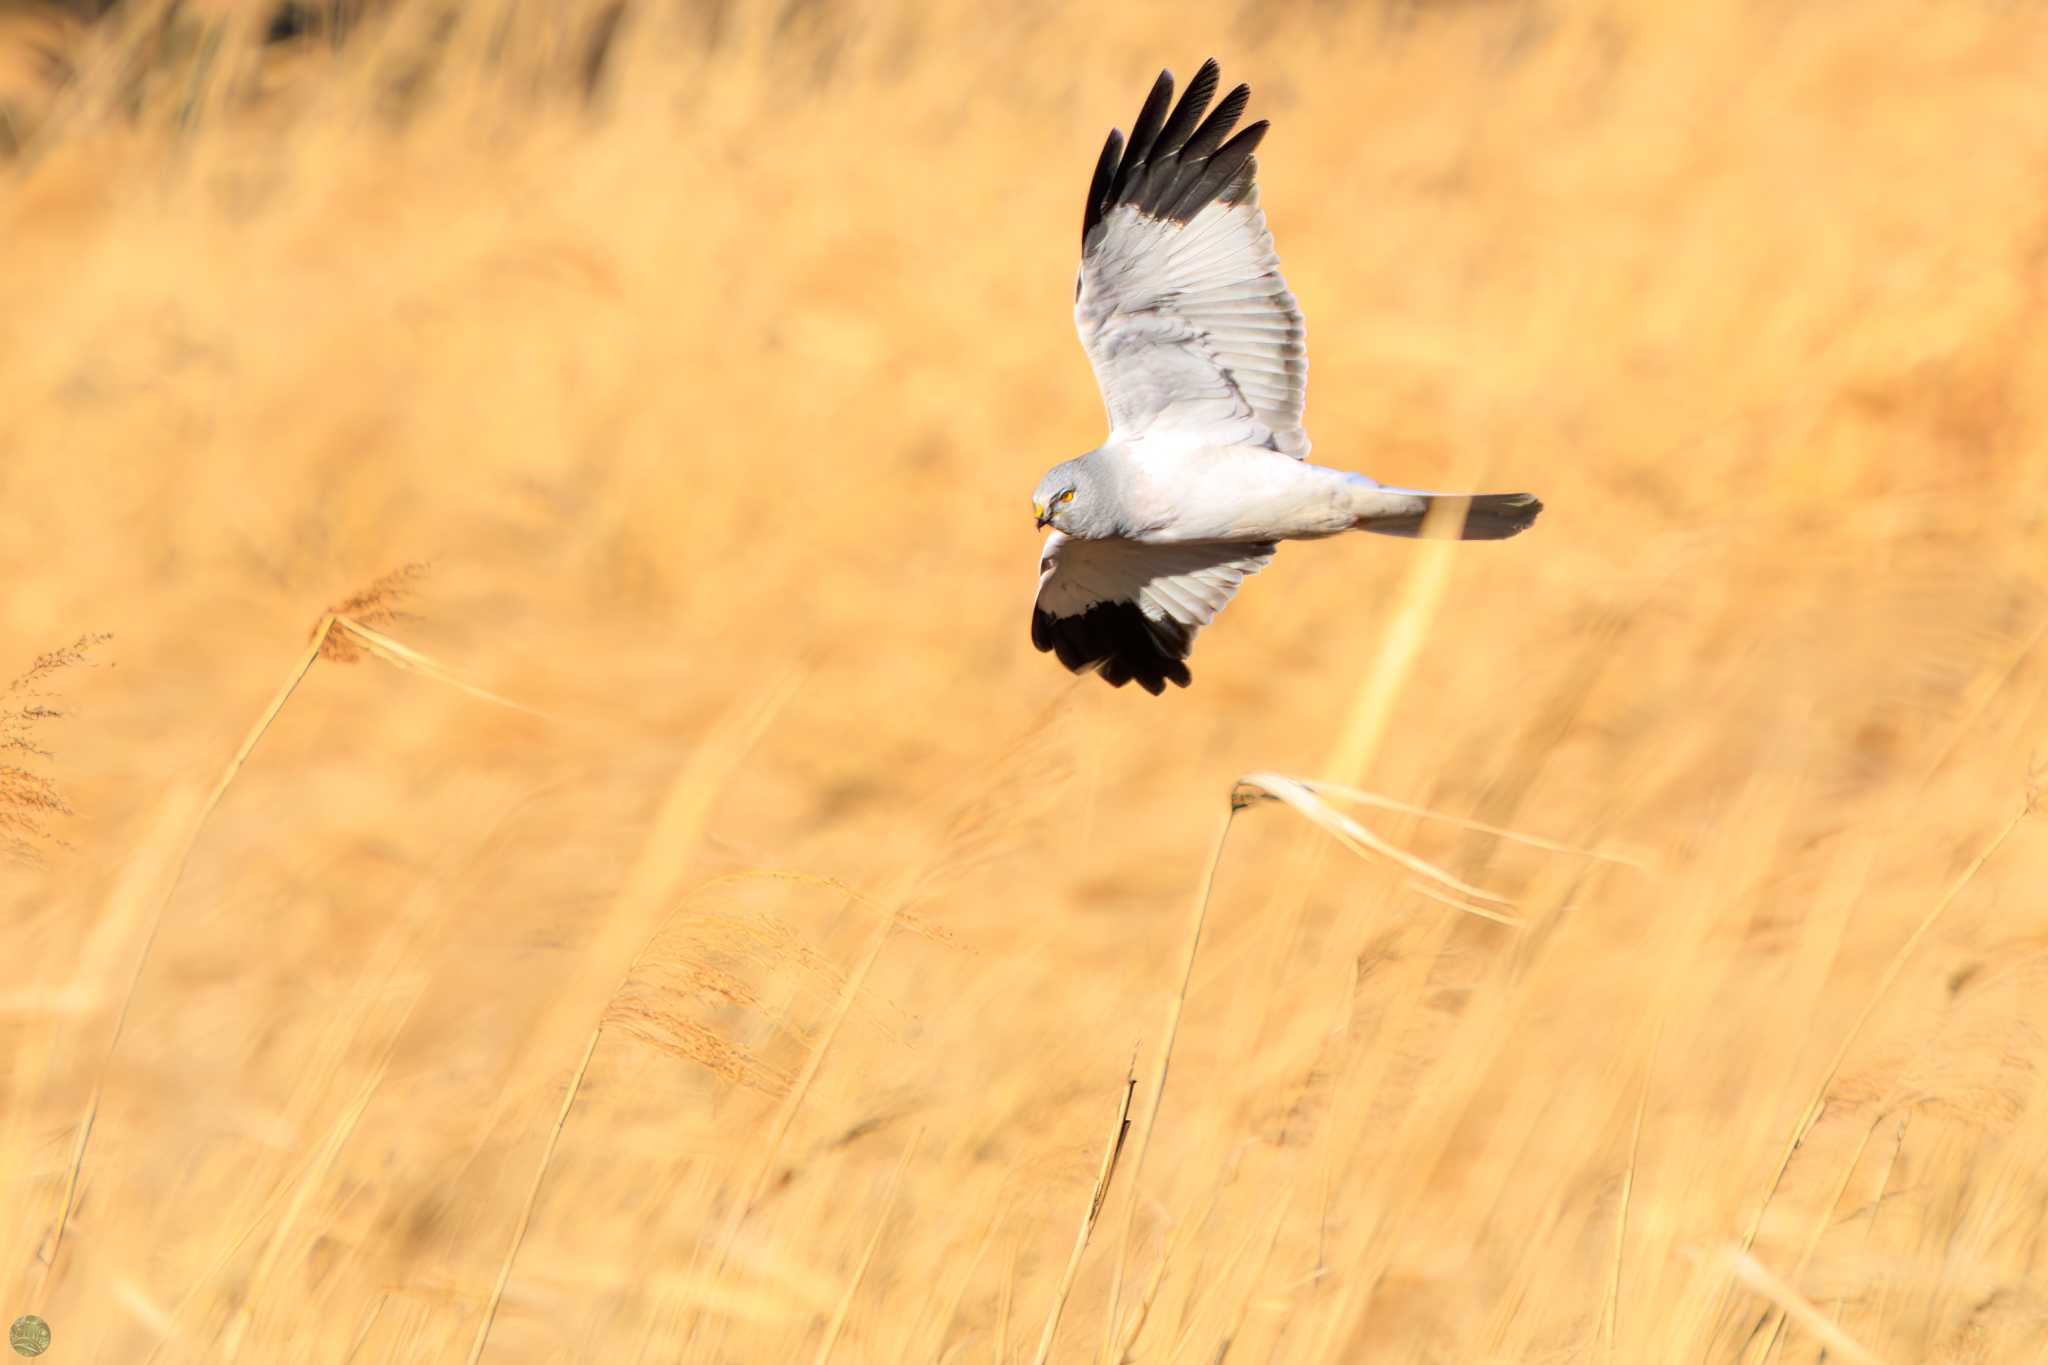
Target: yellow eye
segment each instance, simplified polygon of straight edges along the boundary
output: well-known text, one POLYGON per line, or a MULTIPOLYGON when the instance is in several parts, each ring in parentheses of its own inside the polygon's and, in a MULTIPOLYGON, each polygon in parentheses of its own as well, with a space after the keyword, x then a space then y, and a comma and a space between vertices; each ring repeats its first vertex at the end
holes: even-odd
POLYGON ((1061 493, 1057 500, 1057 504, 1064 505, 1072 502, 1075 496, 1075 492, 1072 488, 1061 493))

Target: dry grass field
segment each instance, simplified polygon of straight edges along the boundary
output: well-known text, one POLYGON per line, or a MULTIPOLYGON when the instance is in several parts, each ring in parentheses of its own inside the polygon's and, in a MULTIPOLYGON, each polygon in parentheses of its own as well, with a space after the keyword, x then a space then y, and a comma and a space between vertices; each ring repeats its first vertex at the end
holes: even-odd
POLYGON ((862 4, 390 4, 265 49, 253 10, 135 8, 94 26, 0 15, 0 602, 0 930, 0 1319, 39 1313, 57 1362, 1566 1362, 2048 1362, 2048 506, 2048 11, 1981 0, 1807 6, 1523 3, 885 7, 862 4), (1284 551, 1196 646, 1193 688, 1158 699, 1068 676, 1027 642, 1039 472, 1101 439, 1102 411, 1068 314, 1086 175, 1155 72, 1217 55, 1270 119, 1262 194, 1309 327, 1316 458, 1410 485, 1533 488, 1549 508, 1532 534, 1480 546, 1357 537, 1284 551), (1350 785, 1417 808, 1344 806, 1374 838, 1512 903, 1499 914, 1272 801, 1240 811, 1200 901, 1236 779, 1261 771, 1350 785), (1071 1259, 1127 1092, 1131 1128, 1085 1248, 1071 1259))

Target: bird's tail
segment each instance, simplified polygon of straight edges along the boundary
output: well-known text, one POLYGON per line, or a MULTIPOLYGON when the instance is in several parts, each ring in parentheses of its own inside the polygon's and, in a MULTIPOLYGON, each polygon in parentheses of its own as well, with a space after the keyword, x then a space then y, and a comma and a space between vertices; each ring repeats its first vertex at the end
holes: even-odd
POLYGON ((1362 497, 1354 529, 1380 534, 1408 537, 1420 536, 1430 507, 1443 504, 1442 520, 1446 527, 1456 522, 1457 513, 1462 510, 1462 525, 1457 537, 1466 540, 1497 540, 1514 536, 1532 525, 1543 509, 1537 497, 1526 493, 1466 495, 1434 493, 1380 486, 1362 497))

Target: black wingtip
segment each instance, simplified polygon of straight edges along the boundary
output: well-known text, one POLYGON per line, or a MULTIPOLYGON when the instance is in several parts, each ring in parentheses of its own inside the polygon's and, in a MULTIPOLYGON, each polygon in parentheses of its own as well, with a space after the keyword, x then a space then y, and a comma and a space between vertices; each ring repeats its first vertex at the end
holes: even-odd
POLYGON ((1220 83, 1220 65, 1213 57, 1206 60, 1175 103, 1175 82, 1170 69, 1161 69, 1119 154, 1112 154, 1107 145, 1097 165, 1084 214, 1084 243, 1112 210, 1128 204, 1146 217, 1183 224, 1212 203, 1237 204, 1248 195, 1257 169, 1251 155, 1269 125, 1262 119, 1231 136, 1250 99, 1249 85, 1236 85, 1211 111, 1210 104, 1220 83))
POLYGON ((1158 146, 1161 153, 1178 151, 1188 140, 1206 112, 1220 82, 1220 69, 1213 58, 1206 61, 1188 85, 1159 135, 1158 146))
POLYGON ((1105 143, 1095 170, 1084 215, 1083 244, 1101 221, 1109 199, 1109 194, 1125 145, 1121 131, 1113 128, 1105 143))
POLYGON ((1175 88, 1174 78, 1170 70, 1162 69, 1134 121, 1123 159, 1117 170, 1103 208, 1120 200, 1136 172, 1149 158, 1155 141, 1165 121, 1175 88))
POLYGON ((1191 674, 1184 659, 1192 638, 1169 623, 1150 621, 1133 601, 1100 601, 1077 615, 1059 616, 1034 608, 1031 639, 1040 652, 1052 652, 1069 671, 1078 674, 1094 671, 1111 686, 1122 687, 1133 681, 1152 695, 1162 695, 1168 682, 1183 688, 1190 686, 1191 674), (1161 632, 1171 632, 1172 640, 1162 640, 1161 632))
POLYGON ((1192 160, 1206 160, 1216 152, 1235 126, 1249 102, 1250 86, 1241 84, 1231 90, 1214 108, 1190 137, 1182 150, 1182 157, 1192 160))

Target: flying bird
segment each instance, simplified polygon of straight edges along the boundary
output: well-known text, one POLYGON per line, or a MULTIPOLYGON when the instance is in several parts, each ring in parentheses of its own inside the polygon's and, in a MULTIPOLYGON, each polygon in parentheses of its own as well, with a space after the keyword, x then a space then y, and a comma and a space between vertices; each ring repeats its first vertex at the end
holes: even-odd
POLYGON ((1433 502, 1461 503, 1463 540, 1502 539, 1528 528, 1542 508, 1530 494, 1447 494, 1384 486, 1363 475, 1309 464, 1310 441, 1302 425, 1307 371, 1304 317, 1284 281, 1257 195, 1254 152, 1269 129, 1265 119, 1236 130, 1251 91, 1239 84, 1210 109, 1220 78, 1210 59, 1174 104, 1174 76, 1162 70, 1126 139, 1112 129, 1096 166, 1086 200, 1075 302, 1076 324, 1102 393, 1111 429, 1104 445, 1047 471, 1032 497, 1037 526, 1047 528, 1031 630, 1033 643, 1077 674, 1093 670, 1115 687, 1134 681, 1153 695, 1191 682, 1186 662, 1195 633, 1214 619, 1247 578, 1269 564, 1280 541, 1317 539, 1352 530, 1414 537, 1433 502))

